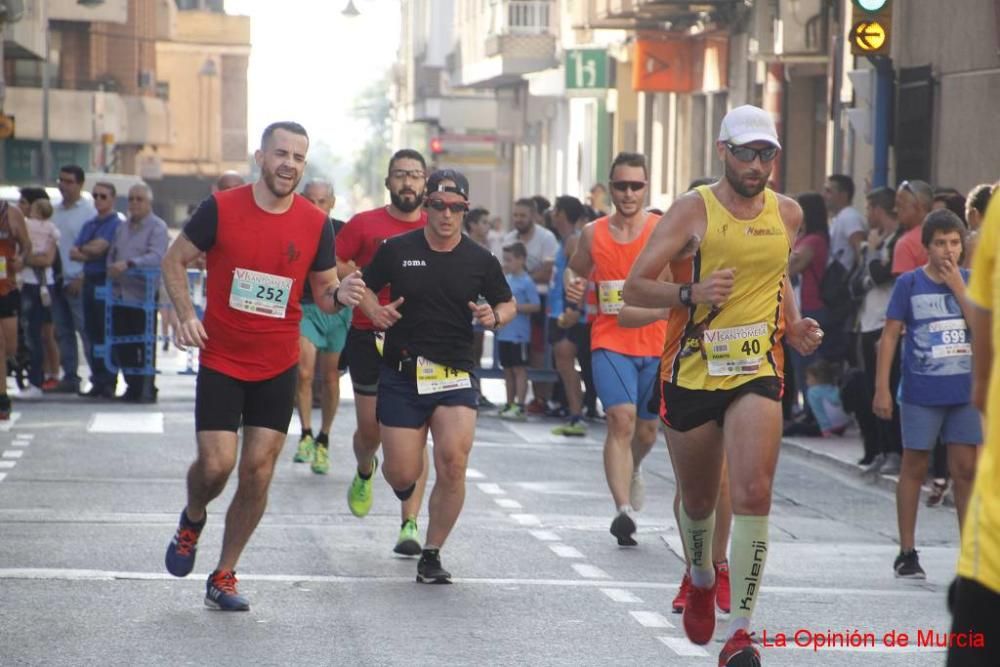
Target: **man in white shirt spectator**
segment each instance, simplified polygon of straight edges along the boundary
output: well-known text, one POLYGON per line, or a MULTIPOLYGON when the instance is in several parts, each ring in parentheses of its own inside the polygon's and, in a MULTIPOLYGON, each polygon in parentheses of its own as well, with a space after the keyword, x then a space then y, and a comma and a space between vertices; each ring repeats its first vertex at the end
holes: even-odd
POLYGON ((84 170, 77 165, 65 165, 59 169, 58 186, 63 200, 55 209, 52 220, 60 233, 59 246, 59 260, 61 267, 61 279, 52 295, 52 310, 59 347, 63 377, 52 391, 59 393, 78 393, 80 384, 77 333, 87 349, 87 341, 84 327, 82 294, 83 278, 83 264, 70 259, 70 251, 84 224, 97 216, 97 211, 92 203, 81 196, 84 183, 84 170))
POLYGON ((835 260, 840 262, 849 272, 853 268, 859 255, 861 245, 865 238, 867 227, 863 215, 856 209, 851 206, 855 191, 855 186, 851 177, 841 174, 833 174, 828 177, 823 194, 831 219, 829 229, 830 246, 828 264, 835 260))

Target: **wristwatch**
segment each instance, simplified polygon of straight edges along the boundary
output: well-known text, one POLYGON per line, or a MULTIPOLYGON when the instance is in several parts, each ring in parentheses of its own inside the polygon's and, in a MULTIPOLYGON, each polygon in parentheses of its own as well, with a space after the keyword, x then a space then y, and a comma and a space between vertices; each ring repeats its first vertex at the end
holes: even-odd
POLYGON ((685 306, 692 306, 692 295, 693 283, 685 283, 680 286, 678 294, 678 298, 681 304, 685 306))
POLYGON ((338 298, 339 288, 339 284, 333 291, 331 296, 335 305, 335 306, 339 306, 343 305, 339 302, 338 298))

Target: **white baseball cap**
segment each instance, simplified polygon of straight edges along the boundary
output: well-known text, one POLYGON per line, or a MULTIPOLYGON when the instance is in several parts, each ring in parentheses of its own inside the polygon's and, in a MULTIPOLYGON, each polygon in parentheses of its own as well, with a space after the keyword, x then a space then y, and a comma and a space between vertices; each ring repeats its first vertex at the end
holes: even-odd
POLYGON ((743 105, 730 110, 722 120, 718 141, 729 142, 735 145, 743 145, 757 141, 765 141, 781 149, 777 134, 775 123, 770 113, 758 107, 750 105, 743 105))

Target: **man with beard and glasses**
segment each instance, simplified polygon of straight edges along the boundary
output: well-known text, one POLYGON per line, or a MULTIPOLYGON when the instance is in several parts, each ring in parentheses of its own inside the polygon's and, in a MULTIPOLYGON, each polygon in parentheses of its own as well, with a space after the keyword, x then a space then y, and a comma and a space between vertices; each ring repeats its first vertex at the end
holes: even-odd
POLYGON ((357 304, 365 290, 358 272, 338 281, 332 226, 324 213, 294 191, 305 169, 308 138, 304 127, 294 122, 277 122, 266 127, 254 159, 262 174, 255 183, 216 193, 202 203, 168 251, 162 263, 164 280, 179 317, 178 343, 201 348, 195 403, 195 427, 199 452, 187 475, 187 503, 165 557, 167 571, 178 577, 187 576, 194 566, 197 542, 207 517, 207 504, 222 492, 237 461, 240 427, 244 428, 237 489, 226 516, 221 555, 207 582, 205 605, 225 611, 247 611, 250 602, 237 592, 236 564, 265 510, 274 466, 284 442, 292 414, 299 354, 300 299, 307 280, 317 306, 329 314, 357 304), (203 251, 206 255, 208 277, 204 323, 197 318, 189 293, 186 268, 203 251))
POLYGON ((666 323, 654 317, 636 328, 623 328, 617 320, 625 304, 621 295, 625 279, 656 225, 660 216, 645 213, 643 206, 647 191, 648 173, 644 156, 636 153, 621 153, 613 160, 609 177, 615 213, 592 222, 584 227, 566 272, 565 295, 568 302, 580 302, 586 293, 588 277, 597 285, 598 312, 591 331, 592 368, 595 387, 607 416, 607 433, 604 445, 605 476, 617 511, 609 529, 620 546, 635 546, 636 523, 633 513, 642 509, 645 494, 640 464, 655 444, 657 433, 657 415, 647 407, 656 383, 656 369, 666 330, 666 323))
MULTIPOLYGON (((456 521, 464 503, 466 468, 473 441, 477 416, 478 390, 473 353, 473 321, 494 331, 515 319, 517 307, 497 258, 462 234, 462 218, 468 210, 469 184, 463 174, 449 169, 434 172, 428 180, 428 219, 425 227, 391 238, 381 245, 363 275, 373 291, 391 287, 392 312, 386 328, 385 351, 378 387, 377 407, 383 445, 385 478, 401 501, 411 497, 420 478, 427 477, 427 433, 433 434, 436 481, 429 501, 427 542, 417 566, 417 583, 449 584, 452 576, 442 566, 440 552, 456 521)), ((368 291, 360 306, 377 321, 386 316, 372 291, 368 291)))
MULTIPOLYGON (((374 319, 360 309, 355 310, 347 343, 358 427, 353 436, 353 447, 358 467, 347 494, 348 505, 351 513, 360 518, 367 515, 373 503, 373 477, 378 464, 377 454, 381 441, 376 412, 376 399, 379 381, 383 332, 392 324, 397 303, 389 303, 389 287, 379 291, 379 307, 374 308, 374 319)), ((390 192, 391 205, 356 214, 337 236, 337 261, 341 276, 366 267, 385 240, 425 226, 428 217, 422 206, 426 184, 426 164, 422 155, 413 149, 401 149, 390 158, 385 185, 390 192)), ((394 552, 406 556, 418 556, 421 552, 417 522, 427 478, 427 458, 425 453, 425 464, 412 495, 401 505, 402 524, 394 552)))
POLYGON ((782 337, 804 355, 816 350, 823 336, 815 320, 799 316, 787 276, 790 245, 803 219, 796 201, 765 189, 780 146, 771 114, 757 107, 743 106, 731 110, 723 119, 716 150, 725 167, 725 177, 714 185, 702 186, 678 199, 663 216, 632 268, 623 292, 627 304, 650 308, 671 308, 662 358, 660 416, 667 428, 668 446, 681 491, 680 521, 693 582, 683 612, 684 631, 692 642, 706 645, 714 635, 717 580, 711 559, 715 513, 724 456, 728 463, 734 522, 731 543, 732 616, 718 664, 733 666, 759 665, 760 655, 748 630, 768 550, 768 515, 782 429, 781 397, 783 372, 782 337), (693 263, 678 261, 694 241, 698 244, 693 263), (670 282, 660 280, 669 266, 670 282))

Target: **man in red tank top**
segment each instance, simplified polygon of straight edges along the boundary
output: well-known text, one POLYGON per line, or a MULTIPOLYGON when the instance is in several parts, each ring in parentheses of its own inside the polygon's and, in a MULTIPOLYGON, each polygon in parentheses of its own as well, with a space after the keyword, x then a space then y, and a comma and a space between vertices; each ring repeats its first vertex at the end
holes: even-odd
POLYGON ((18 316, 20 309, 20 292, 17 287, 16 274, 24 267, 25 259, 31 252, 31 244, 22 213, 18 208, 3 202, 0 206, 0 377, 3 381, 0 385, 0 420, 10 420, 11 402, 6 391, 7 359, 17 354, 18 338, 18 316))
MULTIPOLYGON (((373 321, 360 308, 354 311, 347 343, 349 366, 355 398, 357 426, 352 442, 358 467, 346 496, 351 513, 360 518, 367 515, 373 503, 373 477, 378 464, 377 453, 381 443, 379 424, 376 417, 376 398, 382 361, 381 342, 385 331, 394 321, 391 317, 393 306, 389 304, 389 286, 378 293, 379 305, 373 321)), ((396 152, 389 161, 385 184, 390 194, 390 205, 357 214, 346 224, 337 237, 337 257, 340 274, 345 275, 356 269, 365 269, 385 240, 424 227, 427 222, 427 214, 423 207, 427 179, 425 159, 418 151, 403 149, 396 152)), ((429 465, 425 451, 423 472, 418 479, 413 494, 401 503, 401 527, 394 552, 406 556, 418 556, 421 552, 417 520, 426 484, 429 465)))
POLYGON ((199 453, 188 474, 188 501, 164 559, 169 573, 184 577, 193 569, 198 538, 207 518, 207 504, 221 493, 237 461, 240 425, 244 431, 239 467, 239 485, 227 514, 221 556, 206 585, 205 605, 227 611, 248 611, 250 602, 236 590, 235 566, 264 511, 275 462, 284 443, 293 407, 299 351, 300 297, 308 279, 316 304, 326 313, 359 303, 365 286, 357 273, 338 281, 332 227, 324 213, 294 192, 305 168, 309 137, 298 123, 282 122, 267 126, 254 158, 262 173, 256 183, 219 192, 203 202, 163 260, 163 278, 179 318, 178 345, 201 348, 196 394, 195 424, 199 453), (208 274, 204 323, 197 318, 188 291, 186 266, 205 252, 208 274))

